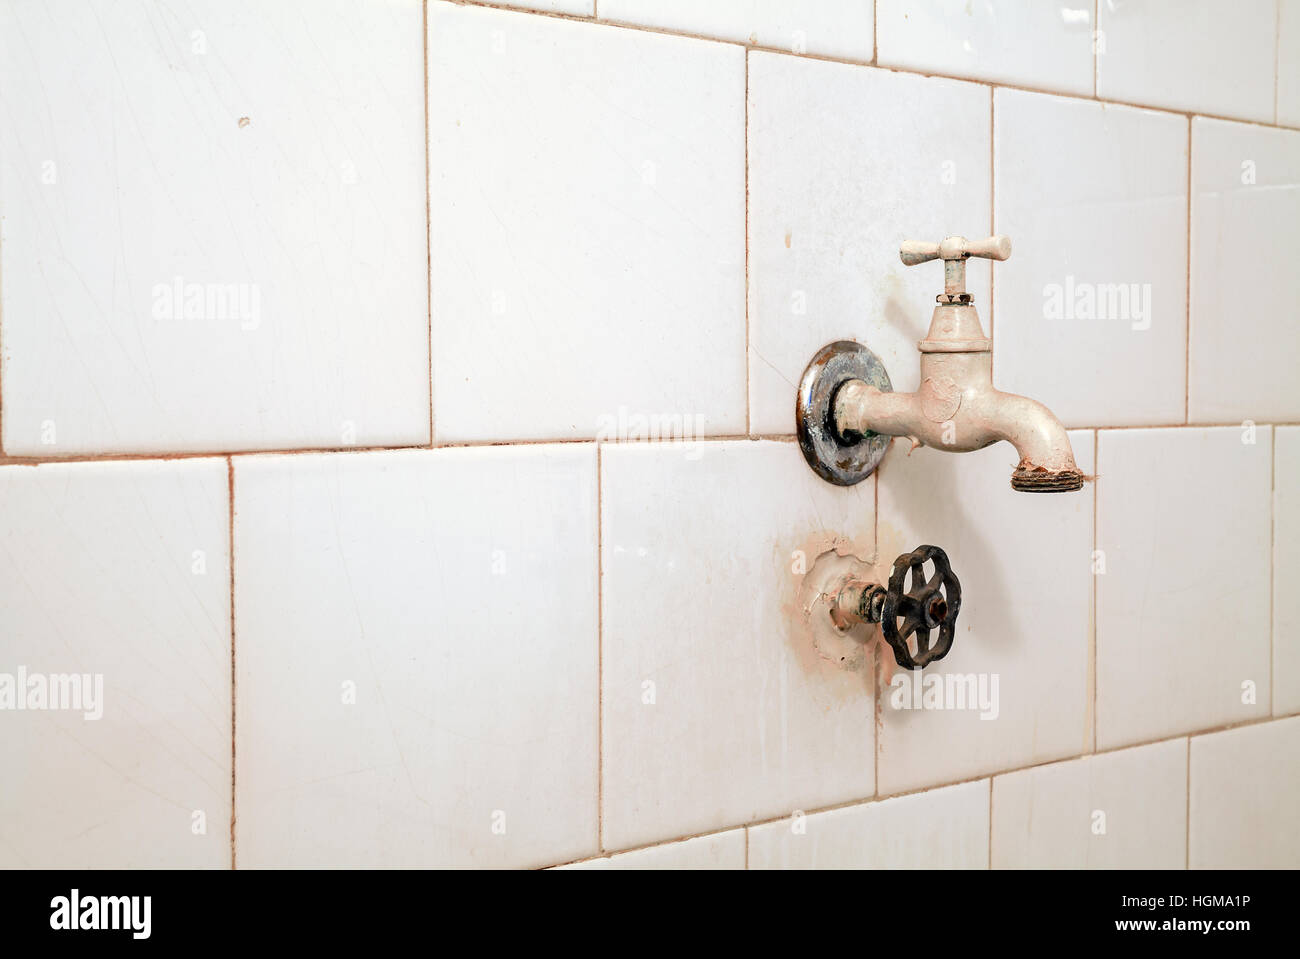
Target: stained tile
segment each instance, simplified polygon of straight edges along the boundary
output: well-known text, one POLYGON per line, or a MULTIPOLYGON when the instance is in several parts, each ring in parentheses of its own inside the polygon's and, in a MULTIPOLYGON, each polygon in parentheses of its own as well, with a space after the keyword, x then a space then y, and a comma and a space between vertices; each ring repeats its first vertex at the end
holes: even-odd
MULTIPOLYGON (((1009 483, 1018 456, 1010 444, 1000 443, 977 452, 956 454, 921 447, 908 454, 907 443, 896 439, 879 472, 878 572, 887 577, 895 557, 926 543, 944 549, 961 584, 962 600, 952 651, 917 675, 897 668, 889 654, 881 711, 879 786, 881 794, 901 792, 1079 754, 1091 749, 1091 694, 1088 679, 1092 577, 1093 499, 1090 486, 1079 492, 1041 495, 1015 492, 1009 483)), ((1086 473, 1093 473, 1093 433, 1075 430, 1069 434, 1078 466, 1086 473)))
POLYGON ((982 0, 977 4, 960 0, 878 0, 877 16, 879 22, 878 61, 881 65, 1091 96, 1094 82, 1093 31, 1094 4, 1080 1, 1062 4, 1025 4, 1009 0, 982 0))
POLYGON ((800 3, 795 0, 711 0, 706 4, 690 0, 602 0, 598 7, 600 19, 692 33, 797 53, 806 53, 862 61, 872 60, 874 41, 873 0, 822 0, 814 4, 800 3))
POLYGON ((1186 859, 1187 740, 1178 739, 1009 773, 993 779, 992 866, 996 868, 1068 869, 1097 868, 1183 869, 1186 859))
POLYGON ((611 432, 620 415, 690 418, 692 435, 744 433, 744 51, 735 46, 595 24, 441 3, 429 3, 429 183, 432 223, 431 281, 435 433, 440 441, 581 438, 626 439, 611 432))
POLYGON ((0 867, 78 869, 229 867, 231 858, 231 715, 228 468, 221 458, 13 466, 0 469, 0 605, 0 765, 5 771, 0 792, 0 867))
POLYGON ((187 3, 124 0, 109 11, 93 1, 2 5, 0 11, 0 272, 4 275, 3 443, 9 454, 49 455, 419 444, 429 441, 428 333, 421 4, 410 0, 327 6, 310 1, 195 0, 187 3))
POLYGON ((800 815, 750 828, 750 868, 758 869, 988 869, 989 783, 986 779, 941 789, 807 815, 800 815))
POLYGON ((1300 235, 1294 227, 1300 216, 1300 133, 1196 117, 1192 122, 1191 286, 1188 401, 1190 422, 1300 421, 1300 392, 1294 385, 1295 356, 1300 355, 1300 328, 1289 310, 1278 306, 1292 298, 1293 272, 1284 265, 1300 259, 1300 235))
POLYGON ((254 457, 236 465, 237 774, 237 853, 239 866, 541 866, 590 856, 597 852, 597 595, 595 449, 589 445, 254 457))
MULTIPOLYGON (((750 316, 751 429, 758 434, 793 433, 795 387, 814 353, 831 340, 852 339, 867 343, 884 361, 896 390, 914 390, 918 381, 915 345, 928 328, 935 295, 942 290, 942 269, 932 264, 908 269, 899 260, 899 244, 906 239, 937 240, 952 234, 987 236, 990 220, 989 90, 977 85, 773 54, 751 53, 749 66, 750 316)), ((981 303, 988 303, 988 266, 983 262, 969 266, 970 288, 981 303)))
POLYGON ((1267 427, 1104 431, 1099 434, 1097 545, 1106 572, 1096 577, 1097 746, 1107 749, 1268 715, 1270 704, 1269 636, 1271 433, 1267 427))
POLYGON ((1190 868, 1300 868, 1300 808, 1294 799, 1300 792, 1300 718, 1290 718, 1192 738, 1190 760, 1190 868))
POLYGON ((874 787, 874 697, 869 665, 854 669, 819 656, 796 609, 798 586, 820 553, 832 550, 869 557, 874 514, 871 481, 849 489, 830 486, 808 469, 794 443, 760 442, 607 445, 602 447, 603 824, 605 848, 626 848, 872 795, 874 787))
POLYGON ((1275 53, 1277 6, 1270 0, 1225 4, 1210 0, 1145 0, 1141 2, 1116 2, 1104 0, 1098 4, 1099 38, 1097 64, 1097 93, 1102 98, 1185 111, 1271 122, 1273 118, 1275 53))
POLYGON ((1015 243, 1010 260, 995 265, 993 328, 995 380, 999 388, 1044 401, 1067 426, 1167 424, 1184 422, 1186 346, 1187 119, 1149 111, 999 88, 994 95, 996 225, 1015 243))

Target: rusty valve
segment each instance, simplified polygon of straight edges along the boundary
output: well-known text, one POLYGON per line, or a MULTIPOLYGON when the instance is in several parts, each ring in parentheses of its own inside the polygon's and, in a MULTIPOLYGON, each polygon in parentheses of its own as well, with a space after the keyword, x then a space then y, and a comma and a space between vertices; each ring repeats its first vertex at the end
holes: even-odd
POLYGON ((907 669, 918 669, 944 657, 951 648, 961 601, 960 584, 943 549, 935 546, 923 545, 895 560, 887 588, 875 583, 850 582, 840 590, 832 607, 832 616, 842 629, 856 622, 881 624, 883 636, 891 647, 898 665, 907 669), (934 571, 927 576, 926 563, 932 564, 934 571), (935 629, 939 632, 933 645, 931 641, 935 629))

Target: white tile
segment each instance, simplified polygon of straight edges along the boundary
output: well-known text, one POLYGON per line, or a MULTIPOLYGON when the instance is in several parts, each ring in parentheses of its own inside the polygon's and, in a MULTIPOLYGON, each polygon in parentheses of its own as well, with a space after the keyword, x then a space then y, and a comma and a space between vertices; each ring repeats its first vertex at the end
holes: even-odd
POLYGON ((989 805, 989 780, 981 780, 961 785, 808 815, 799 815, 749 828, 750 869, 988 869, 989 805))
POLYGON ((878 63, 882 65, 1086 95, 1093 94, 1094 62, 1092 47, 1094 3, 1081 0, 1059 4, 1027 4, 1017 0, 982 0, 976 4, 966 0, 879 0, 877 9, 878 29, 878 63))
POLYGON ((1186 323, 1187 119, 1167 114, 999 88, 994 97, 996 230, 1013 238, 1012 258, 995 266, 993 335, 997 386, 1045 402, 1067 426, 1162 425, 1184 421, 1186 323))
MULTIPOLYGON (((793 433, 795 387, 814 352, 830 341, 849 338, 868 344, 886 364, 895 389, 914 390, 919 382, 916 344, 929 326, 935 295, 942 291, 942 270, 933 264, 908 269, 899 261, 899 244, 906 239, 937 240, 949 235, 986 236, 990 221, 989 90, 972 84, 772 54, 751 53, 749 85, 751 396, 751 429, 758 434, 793 433)), ((969 266, 970 288, 984 307, 988 302, 988 264, 983 262, 969 266)))
POLYGON ((1273 476, 1273 629, 1273 714, 1278 715, 1300 712, 1300 593, 1291 585, 1300 582, 1300 427, 1280 427, 1275 430, 1273 476))
POLYGON ((1300 0, 1279 0, 1277 85, 1276 120, 1278 124, 1300 128, 1300 0))
POLYGON ((819 656, 801 625, 796 598, 802 569, 828 549, 870 557, 874 513, 871 481, 846 489, 828 485, 809 469, 794 443, 737 441, 686 446, 639 444, 602 446, 603 690, 603 819, 605 848, 625 848, 868 796, 874 791, 874 701, 871 668, 849 669, 819 656))
POLYGON ((1203 0, 1099 0, 1098 11, 1100 36, 1097 61, 1097 94, 1104 99, 1267 122, 1273 120, 1276 13, 1275 0, 1241 0, 1235 3, 1203 0))
POLYGON ((1096 577, 1097 747, 1106 749, 1268 715, 1270 700, 1269 625, 1271 442, 1270 427, 1254 431, 1232 428, 1102 431, 1099 438, 1097 544, 1106 572, 1096 577))
POLYGON ((1300 805, 1295 801, 1300 792, 1300 718, 1290 718, 1192 738, 1190 761, 1190 842, 1189 865, 1193 868, 1300 868, 1300 805))
POLYGON ((711 0, 707 4, 695 0, 601 0, 598 10, 600 19, 692 33, 797 53, 805 53, 867 62, 873 58, 874 30, 873 0, 824 0, 811 4, 797 0, 711 0))
POLYGON ((688 415, 706 432, 729 436, 745 430, 744 203, 744 50, 734 46, 602 25, 442 3, 429 3, 431 270, 435 432, 440 441, 603 437, 602 424, 625 408, 637 415, 688 415))
POLYGON ((236 464, 237 858, 241 866, 540 866, 597 853, 597 595, 595 448, 532 446, 525 448, 251 457, 236 464))
POLYGON ((64 4, 0 4, 0 271, 4 277, 4 446, 9 454, 45 455, 110 451, 196 451, 428 443, 429 436, 428 334, 421 5, 413 0, 324 6, 311 0, 123 1, 108 11, 95 2, 75 0, 64 4))
POLYGON ((92 869, 229 867, 231 857, 231 718, 228 467, 221 458, 19 466, 0 468, 0 630, 0 868, 92 869), (75 689, 89 695, 79 709, 17 710, 54 676, 82 676, 75 689))
POLYGON ((745 830, 743 828, 649 847, 611 856, 583 861, 559 868, 570 869, 697 870, 742 870, 746 868, 745 830))
POLYGON ((1300 325, 1286 304, 1294 297, 1294 263, 1300 259, 1300 235, 1295 226, 1300 219, 1300 132, 1195 117, 1192 123, 1192 240, 1188 403, 1190 422, 1300 421, 1300 391, 1295 384, 1295 357, 1300 354, 1300 325))
POLYGON ((993 779, 992 862, 993 868, 1042 869, 1182 869, 1186 861, 1187 740, 1178 739, 1010 773, 993 779))
MULTIPOLYGON (((882 466, 879 479, 878 570, 886 576, 896 556, 924 544, 943 547, 962 586, 962 604, 952 649, 944 659, 926 668, 919 678, 896 667, 889 652, 881 712, 879 787, 882 794, 905 791, 1079 754, 1091 748, 1091 697, 1088 675, 1093 499, 1090 487, 1075 493, 1031 494, 1012 491, 1009 479, 1018 459, 1013 447, 1002 442, 979 452, 956 454, 919 447, 909 455, 905 441, 895 440, 882 466), (975 685, 966 709, 908 709, 908 704, 927 699, 894 686, 892 676, 911 682, 975 685)), ((1075 430, 1069 435, 1079 468, 1092 473, 1093 433, 1075 430)))

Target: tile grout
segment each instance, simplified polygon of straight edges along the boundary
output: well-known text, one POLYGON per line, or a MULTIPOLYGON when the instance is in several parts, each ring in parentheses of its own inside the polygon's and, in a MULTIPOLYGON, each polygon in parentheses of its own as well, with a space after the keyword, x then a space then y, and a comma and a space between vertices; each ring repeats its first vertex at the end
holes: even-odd
POLYGON ((1191 375, 1190 368, 1191 338, 1192 270, 1192 213, 1193 193, 1192 164, 1193 122, 1189 116, 1187 124, 1186 198, 1185 243, 1185 332, 1184 357, 1184 423, 1190 422, 1190 391, 1191 375))
POLYGON ((423 50, 424 124, 426 216, 426 269, 425 286, 427 311, 428 410, 429 447, 433 447, 436 442, 434 427, 433 341, 432 330, 432 227, 431 204, 431 163, 429 127, 430 108, 429 87, 429 47, 428 0, 422 0, 423 35, 423 50))
POLYGON ((597 534, 596 553, 597 577, 597 779, 597 849, 604 851, 604 711, 603 707, 604 669, 603 649, 604 643, 603 615, 604 603, 603 576, 604 543, 603 538, 603 475, 602 444, 597 443, 595 452, 596 460, 596 530, 597 534))
POLYGON ((235 567, 235 537, 234 530, 235 508, 235 483, 233 459, 228 456, 227 461, 229 601, 230 631, 230 682, 231 704, 230 711, 231 733, 231 805, 230 830, 231 870, 237 869, 236 823, 237 819, 237 785, 236 694, 235 567))
MULTIPOLYGON (((0 456, 0 467, 30 467, 107 462, 151 462, 195 459, 240 458, 283 456, 349 455, 390 452, 433 452, 462 449, 487 449, 561 445, 606 444, 612 442, 592 437, 569 438, 488 440, 383 446, 306 447, 178 452, 87 453, 62 456, 0 456)), ((1216 422, 1142 424, 1126 425, 1067 425, 1065 429, 1110 432, 1141 430, 1199 430, 1240 428, 1241 420, 1216 422)), ((696 444, 767 442, 794 444, 798 439, 793 433, 708 434, 688 442, 696 444)), ((672 448, 687 445, 685 440, 632 439, 614 441, 620 446, 672 448)), ((1276 428, 1300 427, 1300 421, 1265 420, 1255 421, 1257 426, 1276 428)))

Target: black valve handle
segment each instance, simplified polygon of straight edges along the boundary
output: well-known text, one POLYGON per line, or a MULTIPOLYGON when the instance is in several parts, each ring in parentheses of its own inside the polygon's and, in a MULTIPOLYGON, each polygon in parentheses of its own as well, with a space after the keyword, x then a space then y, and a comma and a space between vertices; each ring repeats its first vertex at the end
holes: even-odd
POLYGON ((943 658, 951 649, 961 602, 960 584, 943 549, 924 544, 911 553, 901 555, 896 559, 880 613, 883 636, 892 648, 898 665, 907 669, 917 669, 943 658), (927 561, 933 564, 935 572, 927 578, 925 568, 927 561), (912 653, 909 640, 915 636, 916 654, 912 653), (932 644, 931 634, 938 629, 938 639, 932 644))

